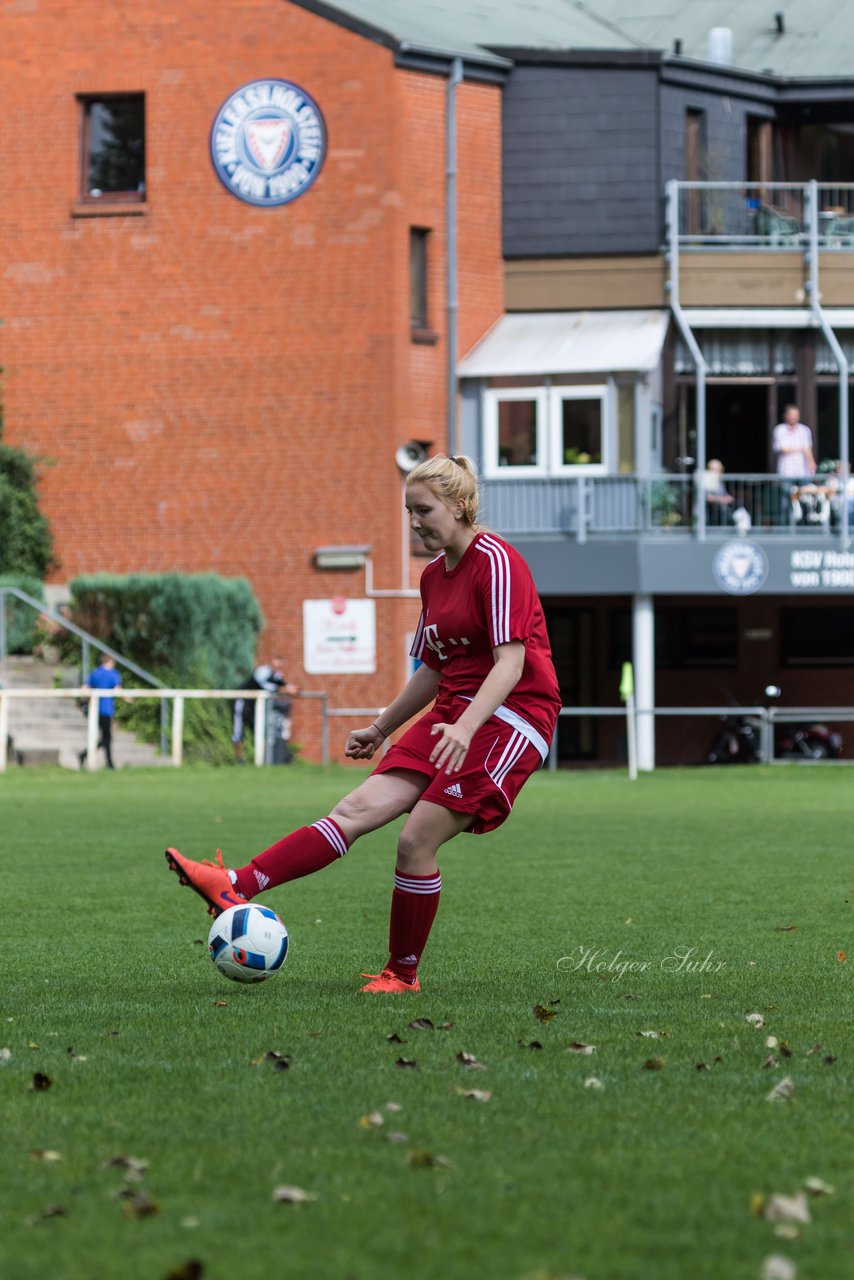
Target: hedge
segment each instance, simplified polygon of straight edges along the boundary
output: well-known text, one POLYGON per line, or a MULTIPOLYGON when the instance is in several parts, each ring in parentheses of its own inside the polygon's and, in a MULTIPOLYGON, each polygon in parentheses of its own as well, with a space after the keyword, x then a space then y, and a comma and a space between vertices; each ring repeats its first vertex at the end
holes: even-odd
POLYGON ((191 676, 203 687, 237 688, 254 668, 258 636, 265 623, 250 584, 244 579, 228 579, 212 574, 186 575, 173 573, 123 576, 108 574, 80 576, 70 583, 72 620, 124 655, 162 679, 166 674, 186 680, 191 676))
MULTIPOLYGON (((37 640, 37 627, 39 615, 29 606, 9 595, 5 596, 8 653, 13 654, 32 654, 37 640)), ((0 587, 14 587, 26 593, 41 602, 45 600, 43 585, 39 579, 22 574, 1 574, 0 579, 0 587)))

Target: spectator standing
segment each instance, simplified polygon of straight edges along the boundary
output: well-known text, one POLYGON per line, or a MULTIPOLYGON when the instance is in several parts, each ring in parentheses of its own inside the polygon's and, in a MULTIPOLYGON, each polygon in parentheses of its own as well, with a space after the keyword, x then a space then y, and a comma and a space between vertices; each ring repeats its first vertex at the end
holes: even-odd
MULTIPOLYGON (((114 659, 106 655, 102 655, 98 665, 85 679, 83 685, 84 689, 113 691, 122 687, 121 677, 117 671, 114 659)), ((104 748, 107 769, 115 769, 112 757, 112 724, 115 713, 115 699, 111 696, 102 696, 99 700, 99 734, 98 749, 104 748)), ((85 765, 87 749, 79 753, 81 769, 85 765)))
MULTIPOLYGON (((791 482, 802 483, 811 479, 817 469, 813 449, 813 438, 811 429, 800 420, 800 413, 797 405, 791 404, 784 409, 783 420, 773 428, 772 445, 776 458, 777 474, 791 482)), ((781 516, 794 516, 793 497, 793 483, 781 485, 781 516)))
MULTIPOLYGON (((296 686, 287 682, 282 672, 283 660, 281 656, 275 656, 270 663, 257 666, 250 677, 240 686, 241 689, 262 691, 279 694, 278 702, 280 713, 289 719, 291 708, 289 698, 282 698, 281 694, 290 695, 297 692, 296 686)), ((236 763, 243 765, 247 764, 243 747, 243 739, 248 722, 254 724, 254 710, 256 699, 250 698, 237 698, 233 704, 232 742, 235 750, 236 763)))

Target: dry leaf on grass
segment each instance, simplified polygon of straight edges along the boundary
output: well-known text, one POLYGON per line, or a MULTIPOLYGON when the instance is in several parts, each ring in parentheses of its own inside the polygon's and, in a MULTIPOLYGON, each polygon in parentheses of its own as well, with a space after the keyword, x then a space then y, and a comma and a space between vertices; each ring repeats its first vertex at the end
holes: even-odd
POLYGON ((438 1029, 440 1030, 447 1031, 454 1028, 455 1024, 449 1021, 447 1021, 439 1025, 438 1029))
POLYGON ((567 1046, 566 1052, 570 1052, 585 1055, 590 1055, 595 1052, 596 1046, 582 1042, 574 1041, 567 1046))
POLYGON ((450 1163, 447 1158, 441 1155, 435 1155, 428 1151, 416 1148, 410 1151, 407 1155, 407 1165, 411 1168, 446 1168, 450 1167, 450 1163))
POLYGON ((53 1083, 53 1078, 44 1073, 38 1071, 33 1074, 30 1090, 36 1092, 45 1091, 51 1087, 53 1083))
POLYGON ((7 1047, 0 1048, 0 1063, 5 1063, 10 1061, 12 1057, 11 1049, 7 1047))
POLYGON ((389 1112, 399 1112, 403 1109, 401 1105, 393 1101, 389 1101, 385 1104, 384 1109, 389 1112))
POLYGON ((29 1155, 32 1160, 45 1163, 56 1163, 64 1158, 61 1152, 49 1149, 37 1149, 30 1151, 29 1155))
POLYGON ((594 1076, 585 1078, 583 1087, 598 1090, 604 1089, 604 1084, 600 1079, 594 1076))
POLYGON ((793 931, 797 930, 798 926, 794 925, 786 925, 784 926, 776 926, 775 929, 777 931, 786 932, 793 931))
POLYGON ((756 1012, 745 1015, 745 1019, 755 1030, 759 1030, 763 1029, 765 1024, 763 1014, 756 1012))
POLYGON ((830 1196, 835 1195, 835 1188, 830 1184, 815 1176, 810 1176, 805 1179, 803 1183, 804 1190, 810 1195, 815 1196, 830 1196))
POLYGON ((816 1043, 808 1050, 806 1052, 805 1056, 809 1056, 817 1053, 821 1051, 823 1047, 820 1043, 816 1043))
POLYGON ((383 1126, 385 1122, 384 1116, 378 1111, 374 1111, 361 1116, 358 1121, 359 1127, 363 1129, 374 1129, 383 1126))
POLYGON ((117 1198, 121 1200, 124 1214, 129 1218, 142 1219, 155 1215, 160 1212, 160 1205, 142 1189, 135 1190, 129 1187, 125 1187, 117 1194, 117 1198))
POLYGON ((789 1059, 792 1055, 792 1051, 787 1041, 784 1040, 779 1043, 779 1051, 782 1056, 789 1059))
POLYGON ((409 1022, 408 1028, 414 1030, 434 1030, 434 1023, 428 1018, 417 1018, 409 1022))
POLYGON ((527 1042, 520 1040, 517 1042, 519 1048, 534 1050, 541 1050, 543 1046, 541 1042, 534 1040, 527 1042))
POLYGON ((461 1050, 456 1056, 457 1063, 468 1069, 483 1070, 487 1069, 486 1064, 479 1062, 474 1055, 461 1050))
POLYGON ((542 1023, 547 1024, 556 1016, 557 1011, 553 1008, 546 1007, 541 1004, 538 1004, 533 1007, 533 1012, 536 1018, 542 1023))
POLYGON ((654 1057, 646 1060, 643 1065, 645 1070, 655 1071, 659 1071, 664 1068, 666 1060, 662 1057, 654 1057))
POLYGON ((795 1264, 789 1259, 781 1255, 768 1255, 763 1261, 760 1273, 760 1280, 797 1280, 797 1270, 795 1264))
POLYGON ((293 1186, 282 1185, 275 1188, 272 1193, 272 1199, 274 1203, 280 1203, 297 1204, 315 1201, 319 1198, 315 1193, 308 1192, 299 1187, 293 1186))
POLYGON ((784 1077, 767 1095, 766 1100, 772 1101, 789 1100, 793 1096, 795 1089, 794 1083, 790 1077, 784 1077))
MULTIPOLYGON (((212 1002, 214 1007, 228 1007, 228 1001, 223 999, 219 999, 212 1002)), ((117 1032, 113 1034, 118 1034, 117 1032)))
POLYGON ((404 1069, 417 1069, 418 1065, 417 1060, 409 1059, 400 1056, 395 1062, 394 1066, 404 1069))
POLYGON ((390 1131, 385 1135, 386 1141, 393 1143, 404 1143, 408 1141, 408 1135, 400 1131, 390 1131))
POLYGON ((778 1047, 778 1038, 772 1035, 766 1036, 765 1045, 766 1048, 773 1049, 778 1047))
POLYGON ((400 1038, 397 1033, 392 1033, 386 1036, 386 1040, 390 1043, 397 1044, 405 1044, 406 1042, 400 1038))
POLYGON ((488 1102, 492 1097, 492 1093, 489 1091, 473 1089, 465 1089, 459 1086, 454 1086, 454 1092, 464 1098, 480 1102, 488 1102))
POLYGON ((204 1276, 204 1266, 202 1262, 196 1259, 190 1259, 187 1262, 180 1264, 166 1273, 162 1280, 203 1280, 204 1276))
POLYGON ((37 1214, 27 1217, 24 1221, 24 1225, 29 1226, 33 1226, 42 1221, 60 1217, 66 1217, 67 1213, 64 1207, 59 1205, 48 1205, 37 1214))
POLYGON ((773 1054, 769 1054, 763 1063, 763 1068, 772 1068, 778 1066, 778 1059, 773 1056, 773 1054))
POLYGON ((777 1193, 768 1197, 764 1204, 763 1215, 766 1221, 778 1223, 809 1223, 811 1219, 805 1191, 799 1191, 793 1197, 777 1193))
POLYGON ((773 1233, 777 1238, 789 1240, 801 1239, 802 1233, 799 1228, 792 1223, 779 1223, 774 1226, 773 1233))
POLYGON ((149 1167, 149 1160, 140 1159, 130 1155, 120 1154, 113 1157, 104 1163, 103 1168, 119 1168, 125 1170, 125 1176, 128 1181, 139 1181, 143 1178, 149 1167))

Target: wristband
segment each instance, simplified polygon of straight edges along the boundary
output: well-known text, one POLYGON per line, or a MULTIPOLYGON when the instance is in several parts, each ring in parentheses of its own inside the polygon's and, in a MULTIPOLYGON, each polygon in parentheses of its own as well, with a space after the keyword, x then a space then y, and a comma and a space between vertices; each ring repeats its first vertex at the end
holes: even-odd
POLYGON ((374 722, 371 726, 376 729, 382 736, 383 740, 387 739, 389 735, 385 732, 374 722))

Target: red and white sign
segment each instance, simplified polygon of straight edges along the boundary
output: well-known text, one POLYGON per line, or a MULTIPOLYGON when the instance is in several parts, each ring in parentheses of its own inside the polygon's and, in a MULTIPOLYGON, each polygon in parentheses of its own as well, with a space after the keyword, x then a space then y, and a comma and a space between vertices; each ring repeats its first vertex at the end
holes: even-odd
POLYGON ((375 601, 368 599, 348 599, 338 597, 328 600, 304 600, 303 605, 304 656, 303 664, 306 674, 373 674, 376 670, 376 636, 375 601))

